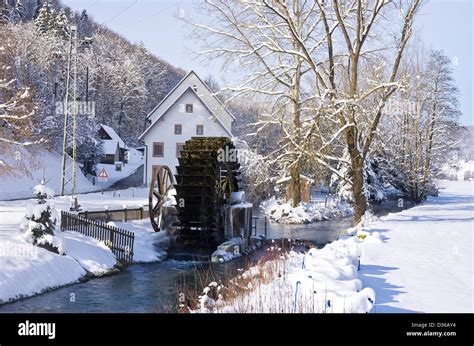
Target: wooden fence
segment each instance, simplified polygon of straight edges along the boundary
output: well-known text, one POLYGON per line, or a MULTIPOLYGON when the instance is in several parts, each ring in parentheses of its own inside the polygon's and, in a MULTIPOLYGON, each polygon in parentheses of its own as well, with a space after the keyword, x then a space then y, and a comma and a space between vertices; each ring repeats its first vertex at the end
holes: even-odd
POLYGON ((149 217, 149 210, 142 207, 134 208, 128 208, 108 210, 80 211, 77 215, 90 220, 99 220, 108 222, 111 221, 121 221, 126 222, 130 220, 137 220, 147 218, 149 217))
POLYGON ((119 261, 128 264, 133 262, 134 233, 132 232, 108 225, 102 222, 90 220, 81 216, 63 211, 61 211, 61 230, 64 231, 66 230, 75 231, 103 242, 109 247, 119 261))

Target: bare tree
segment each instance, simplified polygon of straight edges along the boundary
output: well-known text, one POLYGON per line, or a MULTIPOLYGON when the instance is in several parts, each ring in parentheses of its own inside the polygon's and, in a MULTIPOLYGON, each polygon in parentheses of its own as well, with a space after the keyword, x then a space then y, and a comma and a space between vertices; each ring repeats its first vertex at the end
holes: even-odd
POLYGON ((20 85, 15 77, 14 62, 11 52, 13 42, 8 36, 6 28, 6 24, 0 24, 1 29, 0 40, 2 43, 0 47, 0 172, 11 172, 11 167, 7 164, 7 160, 17 146, 28 146, 39 142, 39 140, 34 140, 33 135, 34 125, 32 121, 34 113, 31 90, 27 87, 20 85))
MULTIPOLYGON (((316 0, 324 29, 326 53, 317 60, 308 53, 305 58, 309 61, 323 94, 319 95, 324 102, 326 98, 330 108, 334 110, 340 129, 344 129, 343 134, 350 161, 349 169, 355 208, 355 220, 358 221, 367 209, 367 195, 365 190, 364 167, 381 119, 385 103, 401 85, 397 74, 404 51, 411 34, 415 13, 420 4, 418 0, 399 2, 385 0, 340 2, 335 0, 328 2, 316 0), (389 23, 401 22, 401 31, 392 46, 388 43, 382 30, 387 28, 389 23), (366 67, 370 64, 376 73, 367 74, 366 67), (396 13, 403 13, 397 21, 396 13), (376 54, 385 51, 385 55, 376 54)), ((307 47, 306 51, 310 52, 313 47, 307 47)), ((295 36, 296 42, 301 41, 295 36)))
POLYGON ((450 151, 459 142, 455 134, 458 129, 457 120, 460 113, 458 106, 458 90, 453 80, 450 60, 440 51, 432 51, 425 63, 426 52, 420 51, 415 58, 405 63, 403 67, 403 76, 407 81, 405 89, 397 94, 398 111, 389 118, 390 121, 382 125, 387 136, 387 140, 383 141, 381 147, 386 160, 390 162, 390 180, 393 185, 403 192, 405 196, 417 202, 423 201, 429 193, 434 192, 434 184, 433 179, 440 170, 450 151))
POLYGON ((398 71, 404 50, 411 35, 415 15, 421 0, 394 1, 390 0, 308 1, 247 0, 229 3, 225 1, 206 1, 208 13, 214 20, 211 25, 196 24, 207 33, 207 53, 214 57, 230 57, 252 71, 239 87, 232 88, 236 95, 261 94, 274 97, 271 118, 262 121, 262 125, 272 124, 283 109, 291 114, 291 127, 281 126, 288 144, 281 146, 277 158, 286 158, 280 151, 288 149, 293 182, 297 184, 302 160, 308 155, 335 173, 332 163, 345 160, 332 154, 330 148, 342 137, 348 153, 349 169, 344 179, 350 181, 355 205, 355 218, 357 222, 367 209, 367 198, 365 193, 364 164, 377 132, 385 103, 401 85, 398 79, 398 71), (394 42, 387 42, 386 25, 400 27, 394 42), (365 77, 364 72, 370 66, 378 72, 365 77), (311 147, 316 138, 320 142, 319 148, 311 147), (282 109, 281 99, 286 100, 282 109))
POLYGON ((205 13, 214 19, 213 25, 194 23, 197 35, 205 41, 206 50, 199 52, 211 59, 223 58, 230 62, 235 62, 243 72, 242 78, 237 85, 229 86, 223 90, 234 92, 229 102, 238 97, 251 98, 266 105, 266 111, 262 113, 256 124, 256 135, 263 133, 270 127, 278 127, 281 133, 280 144, 277 149, 264 157, 270 164, 276 165, 282 174, 289 172, 294 191, 292 203, 294 207, 301 202, 300 187, 301 168, 306 158, 301 148, 304 137, 303 132, 306 125, 305 121, 306 113, 305 106, 309 101, 304 92, 304 75, 310 71, 304 63, 303 53, 299 44, 292 39, 291 30, 295 30, 300 35, 310 40, 308 16, 312 16, 314 7, 308 7, 309 3, 296 2, 291 16, 296 25, 292 28, 288 27, 284 19, 279 16, 266 6, 264 2, 256 1, 240 1, 230 2, 221 0, 219 1, 206 1, 203 7, 205 13))

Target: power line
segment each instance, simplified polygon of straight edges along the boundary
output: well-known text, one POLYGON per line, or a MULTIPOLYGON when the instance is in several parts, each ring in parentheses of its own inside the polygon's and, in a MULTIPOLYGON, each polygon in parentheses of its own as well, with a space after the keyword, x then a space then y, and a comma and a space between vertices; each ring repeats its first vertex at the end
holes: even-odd
POLYGON ((101 23, 101 25, 105 25, 104 24, 109 22, 113 20, 132 7, 139 1, 137 0, 134 1, 134 2, 129 5, 124 9, 120 11, 119 12, 109 19, 101 23))
MULTIPOLYGON (((150 18, 162 13, 180 4, 180 1, 179 1, 165 8, 159 10, 147 16, 143 17, 139 19, 133 23, 135 25, 142 22, 143 21, 150 18)), ((117 27, 120 28, 120 27, 121 26, 117 27)), ((129 25, 128 23, 127 25, 129 25)))

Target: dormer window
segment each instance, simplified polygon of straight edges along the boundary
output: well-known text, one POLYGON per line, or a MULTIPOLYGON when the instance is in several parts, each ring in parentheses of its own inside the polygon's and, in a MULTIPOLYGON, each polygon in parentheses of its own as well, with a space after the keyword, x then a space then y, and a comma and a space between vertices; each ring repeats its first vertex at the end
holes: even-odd
POLYGON ((185 111, 186 109, 186 113, 193 113, 193 104, 186 104, 185 111))

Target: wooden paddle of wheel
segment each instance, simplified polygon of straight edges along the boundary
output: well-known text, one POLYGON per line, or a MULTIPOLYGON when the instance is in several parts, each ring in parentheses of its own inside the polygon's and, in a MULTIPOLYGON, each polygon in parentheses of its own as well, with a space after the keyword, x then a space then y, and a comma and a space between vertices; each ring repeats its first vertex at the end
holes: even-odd
POLYGON ((168 166, 157 166, 153 170, 149 193, 149 212, 151 223, 153 227, 156 232, 163 230, 164 221, 163 210, 163 205, 165 202, 169 192, 173 187, 174 181, 172 173, 168 166))

